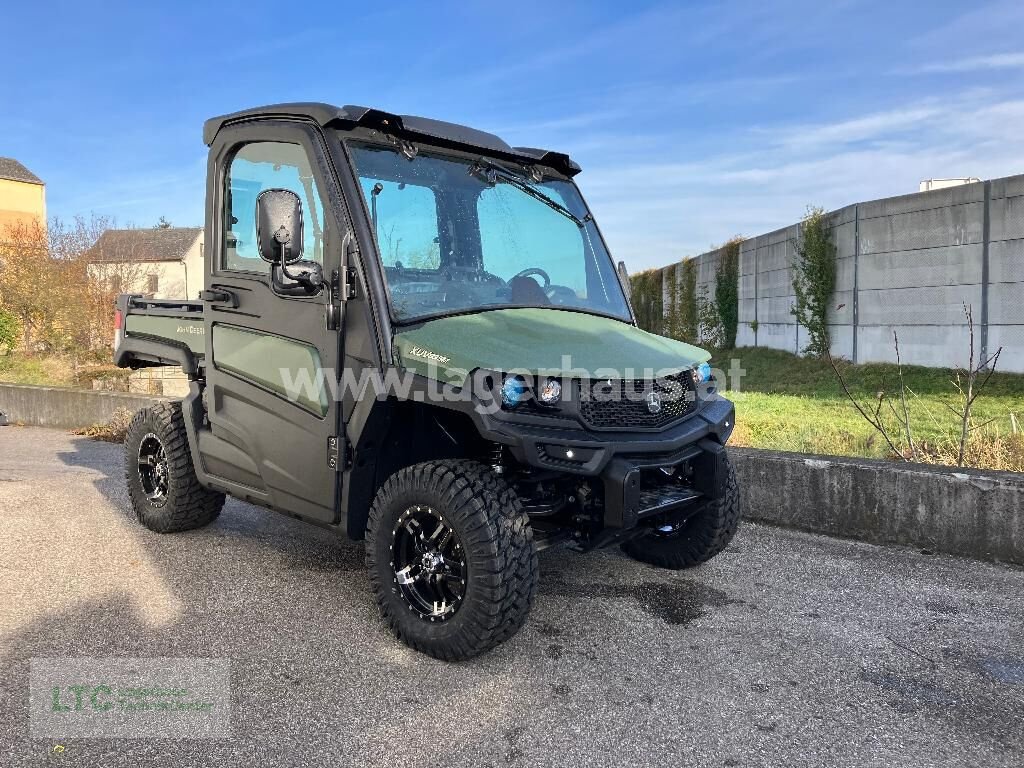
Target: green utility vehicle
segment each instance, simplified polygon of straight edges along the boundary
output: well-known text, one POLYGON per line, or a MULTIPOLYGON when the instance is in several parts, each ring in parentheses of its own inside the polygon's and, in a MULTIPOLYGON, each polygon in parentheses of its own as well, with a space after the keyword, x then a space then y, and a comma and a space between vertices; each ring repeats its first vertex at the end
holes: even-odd
POLYGON ((469 658, 502 643, 523 625, 537 592, 539 550, 561 544, 582 550, 618 543, 633 558, 664 568, 694 567, 719 553, 735 534, 740 518, 735 477, 724 447, 734 427, 734 407, 717 393, 705 351, 636 328, 624 268, 615 268, 596 224, 573 180, 581 168, 564 153, 508 145, 496 136, 459 125, 365 108, 310 103, 262 107, 211 119, 203 127, 208 159, 204 283, 197 300, 155 300, 127 293, 118 297, 114 359, 119 366, 179 365, 191 381, 184 400, 138 412, 126 438, 126 477, 134 512, 146 527, 163 533, 205 526, 219 515, 226 494, 365 540, 370 581, 382 616, 394 634, 413 648, 448 661, 469 658))

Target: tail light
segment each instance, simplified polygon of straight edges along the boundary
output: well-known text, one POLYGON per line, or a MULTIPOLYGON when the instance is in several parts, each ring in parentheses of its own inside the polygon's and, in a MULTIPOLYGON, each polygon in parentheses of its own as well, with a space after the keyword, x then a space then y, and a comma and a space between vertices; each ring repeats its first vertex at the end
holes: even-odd
POLYGON ((113 345, 115 350, 118 348, 122 340, 124 333, 124 316, 121 309, 116 309, 114 317, 114 336, 113 345))

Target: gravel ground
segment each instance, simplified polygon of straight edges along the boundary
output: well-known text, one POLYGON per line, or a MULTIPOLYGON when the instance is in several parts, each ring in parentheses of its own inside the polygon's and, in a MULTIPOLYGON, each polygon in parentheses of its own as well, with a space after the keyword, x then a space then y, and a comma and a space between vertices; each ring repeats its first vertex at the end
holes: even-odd
POLYGON ((746 524, 728 551, 700 569, 683 573, 659 571, 628 560, 617 549, 584 555, 555 550, 541 554, 542 588, 528 625, 507 645, 470 663, 450 665, 410 652, 382 629, 368 593, 361 545, 233 500, 213 526, 168 537, 147 532, 130 517, 123 486, 120 448, 48 430, 9 427, 0 430, 0 765, 361 765, 740 766, 950 765, 1021 766, 1024 762, 1024 570, 746 524), (191 657, 231 659, 232 737, 228 739, 35 739, 30 736, 27 699, 29 659, 64 656, 191 657))

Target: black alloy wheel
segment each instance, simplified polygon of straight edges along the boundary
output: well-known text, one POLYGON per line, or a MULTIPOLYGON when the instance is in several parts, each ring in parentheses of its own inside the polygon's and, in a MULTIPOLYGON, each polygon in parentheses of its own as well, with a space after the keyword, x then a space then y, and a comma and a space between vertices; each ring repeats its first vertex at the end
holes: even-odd
POLYGON ((151 432, 144 436, 139 446, 138 455, 138 472, 143 491, 151 504, 158 507, 163 505, 167 499, 169 473, 166 452, 163 444, 157 436, 151 432))
POLYGON ((131 507, 139 521, 149 529, 161 533, 179 532, 201 527, 213 521, 218 515, 224 503, 224 495, 201 486, 192 462, 181 402, 160 402, 136 412, 127 430, 124 447, 124 472, 131 507))
POLYGON ((434 508, 419 505, 410 507, 403 512, 393 530, 392 561, 395 582, 409 607, 422 618, 432 621, 446 621, 457 612, 465 596, 467 571, 466 557, 459 537, 434 508))
POLYGON ((384 622, 395 635, 412 648, 439 659, 458 662, 486 652, 513 636, 526 620, 537 591, 538 559, 529 520, 514 490, 490 467, 472 460, 447 459, 420 463, 399 469, 379 488, 370 511, 366 534, 366 559, 371 587, 384 622))

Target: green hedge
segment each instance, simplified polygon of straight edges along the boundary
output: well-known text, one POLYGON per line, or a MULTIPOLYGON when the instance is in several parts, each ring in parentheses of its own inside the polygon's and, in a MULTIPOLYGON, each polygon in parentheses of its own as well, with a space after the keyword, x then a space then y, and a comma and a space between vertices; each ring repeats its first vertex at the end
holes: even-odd
POLYGON ((740 246, 743 241, 741 237, 735 237, 723 245, 720 265, 715 275, 715 303, 722 334, 722 343, 724 348, 731 349, 735 347, 738 325, 739 271, 739 260, 740 246))
POLYGON ((638 273, 630 277, 631 287, 631 300, 637 322, 640 327, 653 333, 662 334, 664 327, 663 272, 659 268, 638 273))
POLYGON ((648 270, 631 276, 632 301, 638 324, 643 329, 694 344, 698 343, 702 323, 706 326, 714 325, 717 330, 713 335, 727 348, 735 347, 738 323, 739 271, 739 254, 742 237, 735 237, 724 244, 721 264, 715 275, 715 301, 710 301, 697 291, 697 263, 695 258, 688 258, 659 270, 648 270))

